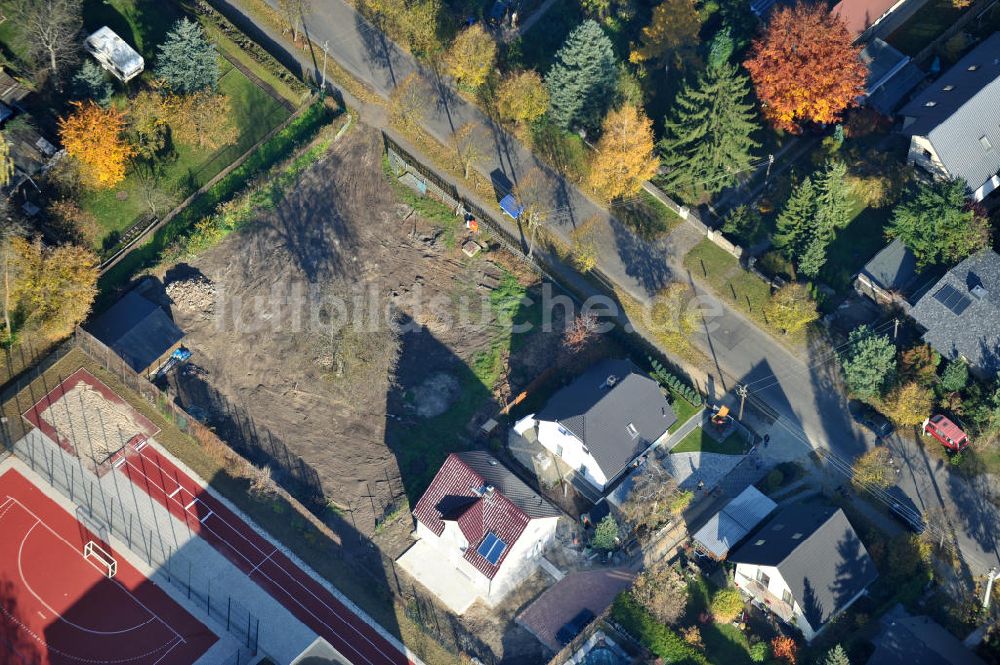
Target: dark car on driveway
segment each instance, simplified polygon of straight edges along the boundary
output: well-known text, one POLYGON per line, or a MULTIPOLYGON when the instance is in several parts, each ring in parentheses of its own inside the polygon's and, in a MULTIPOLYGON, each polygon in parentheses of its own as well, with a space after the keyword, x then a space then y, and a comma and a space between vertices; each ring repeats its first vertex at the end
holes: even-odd
POLYGON ((893 434, 894 428, 891 421, 872 407, 857 400, 852 400, 850 404, 850 410, 853 418, 860 424, 874 433, 879 438, 885 438, 893 434))

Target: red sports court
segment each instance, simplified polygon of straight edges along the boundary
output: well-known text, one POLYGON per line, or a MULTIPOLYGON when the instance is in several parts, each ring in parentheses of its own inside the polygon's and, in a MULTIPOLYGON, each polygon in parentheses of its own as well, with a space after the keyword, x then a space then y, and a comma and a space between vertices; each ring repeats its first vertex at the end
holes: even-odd
POLYGON ((227 558, 303 623, 321 636, 355 665, 407 665, 408 658, 376 630, 349 609, 332 594, 223 504, 200 486, 166 457, 143 440, 129 445, 125 452, 125 463, 117 466, 133 482, 227 558))
POLYGON ((0 474, 0 599, 0 659, 4 663, 27 663, 43 665, 124 663, 152 665, 188 665, 199 659, 218 639, 215 635, 35 485, 14 469, 0 474))

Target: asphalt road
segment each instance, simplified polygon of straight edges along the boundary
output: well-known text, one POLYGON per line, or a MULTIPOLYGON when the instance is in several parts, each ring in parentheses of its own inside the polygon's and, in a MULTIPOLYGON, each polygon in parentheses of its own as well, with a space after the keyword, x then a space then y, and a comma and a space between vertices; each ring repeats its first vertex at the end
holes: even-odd
MULTIPOLYGON (((646 302, 670 281, 690 281, 708 302, 715 303, 716 314, 694 341, 709 355, 716 369, 704 381, 710 396, 732 402, 735 383, 748 384, 751 394, 781 417, 771 426, 771 438, 782 437, 801 444, 804 455, 814 447, 823 447, 848 463, 875 443, 852 422, 839 381, 835 355, 820 344, 813 353, 794 354, 735 310, 704 289, 682 266, 683 256, 701 237, 693 227, 683 224, 666 239, 653 242, 642 240, 569 182, 536 159, 521 143, 498 127, 477 108, 460 97, 448 83, 416 62, 341 0, 327 0, 315 4, 305 21, 307 33, 316 44, 329 43, 329 56, 385 97, 412 72, 419 71, 433 92, 433 107, 429 109, 423 126, 445 144, 454 130, 467 122, 482 124, 483 161, 476 167, 487 176, 499 172, 512 184, 531 169, 538 167, 547 177, 553 231, 568 241, 570 231, 582 221, 596 215, 600 250, 599 266, 610 279, 634 297, 646 302)), ((985 478, 970 482, 926 459, 927 453, 919 445, 900 439, 895 442, 899 457, 906 460, 898 483, 914 505, 936 518, 938 512, 976 575, 1000 563, 991 529, 1000 522, 996 507, 985 499, 985 478)))

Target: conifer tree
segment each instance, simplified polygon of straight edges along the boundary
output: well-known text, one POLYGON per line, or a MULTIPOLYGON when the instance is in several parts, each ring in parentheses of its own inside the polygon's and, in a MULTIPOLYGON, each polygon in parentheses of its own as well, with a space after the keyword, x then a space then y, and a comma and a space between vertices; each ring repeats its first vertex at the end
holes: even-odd
POLYGON ((777 219, 774 240, 775 247, 781 251, 789 260, 796 260, 803 255, 811 242, 815 231, 813 224, 816 213, 816 189, 811 178, 807 176, 793 191, 784 208, 777 219))
POLYGON ((552 119, 560 126, 567 129, 574 125, 580 125, 591 129, 598 125, 614 91, 617 75, 617 71, 612 43, 594 20, 586 20, 573 31, 556 54, 555 61, 545 79, 550 98, 552 119))
POLYGON ((215 90, 220 76, 217 54, 212 44, 207 40, 201 27, 198 23, 182 17, 174 26, 158 49, 155 72, 156 76, 165 81, 168 87, 177 94, 185 94, 207 89, 215 90))
POLYGON ((711 193, 717 192, 734 183, 736 173, 748 169, 753 159, 752 151, 761 145, 751 137, 758 128, 753 103, 747 100, 750 86, 748 77, 741 74, 735 65, 723 61, 712 67, 699 77, 696 87, 685 84, 678 95, 673 109, 665 124, 665 133, 659 147, 668 171, 662 183, 671 190, 693 193, 700 191, 711 193))

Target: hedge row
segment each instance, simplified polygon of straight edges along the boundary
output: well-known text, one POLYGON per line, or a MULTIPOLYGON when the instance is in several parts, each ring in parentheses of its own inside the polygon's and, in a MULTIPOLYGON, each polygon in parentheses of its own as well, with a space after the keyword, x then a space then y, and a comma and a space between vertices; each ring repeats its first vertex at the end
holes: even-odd
POLYGON ((651 375, 656 381, 676 394, 680 395, 687 401, 697 408, 703 405, 703 399, 700 393, 685 383, 678 377, 665 369, 662 364, 652 357, 648 357, 652 370, 651 375))
POLYGON ((659 622, 634 600, 629 593, 624 592, 616 598, 612 607, 611 618, 625 631, 662 660, 665 665, 711 665, 706 657, 685 641, 682 637, 667 626, 659 622))
POLYGON ((279 62, 256 42, 251 39, 213 7, 204 0, 196 0, 194 4, 195 11, 213 24, 231 40, 269 72, 294 90, 300 92, 303 96, 309 92, 309 88, 296 76, 279 62))

